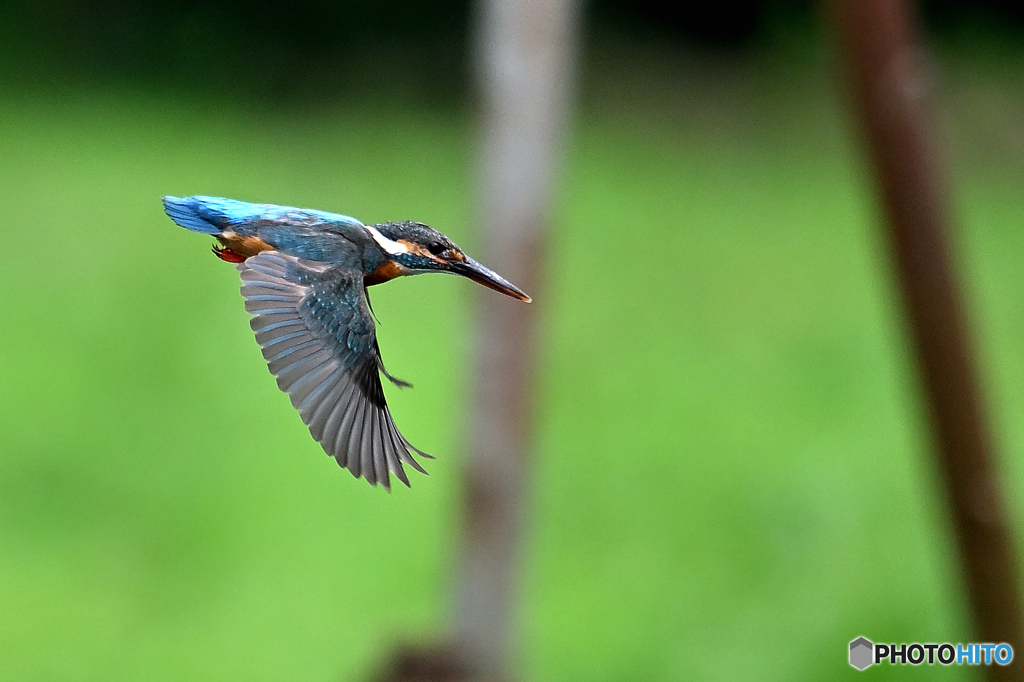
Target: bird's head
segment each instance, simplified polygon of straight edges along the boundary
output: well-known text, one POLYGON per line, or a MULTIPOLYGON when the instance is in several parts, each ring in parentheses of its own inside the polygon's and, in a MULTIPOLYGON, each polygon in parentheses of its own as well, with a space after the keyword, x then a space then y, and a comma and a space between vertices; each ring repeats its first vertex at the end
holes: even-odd
POLYGON ((367 230, 384 253, 387 261, 392 268, 397 266, 398 274, 415 274, 427 272, 444 272, 461 275, 492 289, 525 302, 530 302, 531 298, 516 286, 488 268, 478 263, 468 256, 446 236, 425 224, 414 222, 398 222, 367 226, 367 230))

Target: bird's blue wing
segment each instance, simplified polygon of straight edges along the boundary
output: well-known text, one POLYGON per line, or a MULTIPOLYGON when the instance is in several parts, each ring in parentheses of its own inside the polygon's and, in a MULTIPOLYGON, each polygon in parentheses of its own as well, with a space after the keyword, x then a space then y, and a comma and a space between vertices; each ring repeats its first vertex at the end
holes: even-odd
POLYGON ((269 250, 238 264, 246 310, 253 315, 251 325, 269 367, 317 441, 342 466, 348 468, 353 475, 390 489, 390 473, 409 486, 403 462, 426 474, 410 451, 430 457, 409 444, 396 428, 386 404, 379 374, 382 367, 373 320, 368 307, 362 273, 269 250))

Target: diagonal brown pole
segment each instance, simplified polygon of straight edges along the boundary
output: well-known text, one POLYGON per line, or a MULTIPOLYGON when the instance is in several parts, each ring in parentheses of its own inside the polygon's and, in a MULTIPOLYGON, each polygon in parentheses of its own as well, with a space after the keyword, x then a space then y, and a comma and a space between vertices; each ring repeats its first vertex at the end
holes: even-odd
MULTIPOLYGON (((947 241, 949 222, 924 106, 921 56, 912 9, 902 0, 831 0, 828 5, 845 62, 845 68, 878 189, 924 390, 941 473, 977 641, 1011 643, 1017 657, 1023 656, 1017 563, 1001 487, 995 471, 987 423, 972 358, 969 335, 947 241)), ((1024 679, 1024 663, 1015 660, 1013 665, 986 667, 991 679, 1024 679)))

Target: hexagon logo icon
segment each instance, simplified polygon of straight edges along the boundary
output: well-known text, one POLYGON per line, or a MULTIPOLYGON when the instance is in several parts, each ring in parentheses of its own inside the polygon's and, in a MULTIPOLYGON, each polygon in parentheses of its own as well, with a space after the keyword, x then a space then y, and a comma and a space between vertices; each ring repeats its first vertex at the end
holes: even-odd
POLYGON ((849 664, 861 671, 873 664, 873 643, 862 636, 850 642, 849 649, 849 664))

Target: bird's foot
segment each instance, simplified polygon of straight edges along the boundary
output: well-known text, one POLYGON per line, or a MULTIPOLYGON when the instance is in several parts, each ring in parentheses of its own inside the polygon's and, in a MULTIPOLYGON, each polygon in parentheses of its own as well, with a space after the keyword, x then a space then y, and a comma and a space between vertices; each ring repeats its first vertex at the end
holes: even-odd
POLYGON ((245 261, 246 257, 228 248, 226 248, 216 245, 214 245, 212 249, 213 253, 219 258, 224 261, 232 263, 241 263, 245 261))

